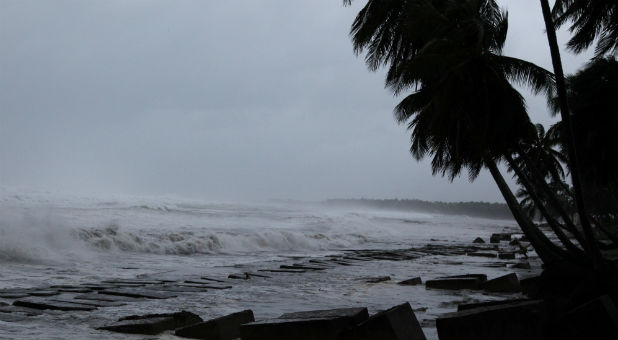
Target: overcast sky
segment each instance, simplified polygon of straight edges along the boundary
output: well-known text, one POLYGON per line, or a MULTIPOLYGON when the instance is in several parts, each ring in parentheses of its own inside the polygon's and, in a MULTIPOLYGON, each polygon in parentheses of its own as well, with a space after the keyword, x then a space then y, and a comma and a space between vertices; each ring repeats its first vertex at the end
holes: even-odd
MULTIPOLYGON (((283 198, 315 200, 334 197, 403 198, 450 201, 472 200, 503 201, 492 179, 486 172, 470 185, 465 175, 451 183, 442 177, 432 177, 429 161, 417 162, 409 154, 409 130, 393 121, 392 109, 399 100, 383 88, 384 72, 369 73, 361 57, 354 56, 348 33, 351 22, 364 1, 357 0, 352 7, 343 7, 340 0, 178 1, 107 0, 103 1, 0 1, 0 186, 96 194, 171 194, 208 199, 233 200, 283 198)), ((501 1, 509 9, 510 27, 505 54, 528 60, 552 69, 538 0, 501 1)), ((543 98, 526 97, 534 122, 551 123, 543 98)), ((574 72, 588 57, 563 53, 566 72, 574 72)), ((561 42, 567 41, 563 31, 561 42)))

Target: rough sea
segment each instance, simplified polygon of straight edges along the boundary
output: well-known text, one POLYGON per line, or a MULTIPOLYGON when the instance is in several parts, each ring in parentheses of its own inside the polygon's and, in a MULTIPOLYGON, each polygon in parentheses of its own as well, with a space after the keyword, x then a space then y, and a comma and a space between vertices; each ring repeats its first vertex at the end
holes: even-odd
MULTIPOLYGON (((518 261, 449 254, 449 248, 470 246, 477 236, 488 242, 491 233, 519 231, 513 220, 497 220, 409 211, 372 210, 351 207, 341 208, 313 202, 218 203, 172 197, 85 197, 47 193, 17 193, 3 189, 0 193, 0 291, 18 288, 45 290, 52 286, 75 286, 119 279, 166 280, 176 283, 206 277, 224 281, 232 289, 177 293, 179 297, 157 300, 147 299, 117 307, 106 307, 91 311, 44 311, 38 315, 0 312, 0 339, 143 339, 152 337, 114 333, 95 329, 128 315, 188 310, 206 319, 245 309, 252 309, 257 319, 271 318, 286 312, 320 309, 366 306, 371 313, 408 301, 411 305, 428 338, 436 338, 435 319, 441 314, 455 311, 459 303, 521 297, 517 294, 500 294, 469 290, 453 291, 426 289, 424 285, 403 286, 396 283, 419 275, 423 281, 441 276, 474 273, 488 274, 489 279, 515 271, 522 278, 540 272, 540 264, 531 253, 531 270, 512 269, 507 266, 518 261), (350 265, 333 263, 325 270, 296 273, 280 273, 259 271, 297 263, 304 264, 362 254, 378 250, 407 250, 415 258, 402 260, 384 258, 367 261, 344 260, 350 265), (228 274, 259 273, 270 277, 253 277, 247 280, 231 280, 228 274), (427 245, 439 247, 447 251, 409 251, 427 245), (390 281, 368 284, 367 279, 389 275, 390 281)), ((57 296, 72 299, 76 293, 64 292, 57 296)), ((12 304, 16 298, 0 298, 0 303, 12 304)), ((165 333, 156 338, 177 339, 172 333, 165 333)))

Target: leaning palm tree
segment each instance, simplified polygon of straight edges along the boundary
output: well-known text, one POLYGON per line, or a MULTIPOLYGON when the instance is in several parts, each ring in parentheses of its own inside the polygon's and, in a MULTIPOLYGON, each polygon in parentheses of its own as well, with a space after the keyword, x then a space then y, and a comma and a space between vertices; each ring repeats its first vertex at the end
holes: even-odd
MULTIPOLYGON (((560 206, 563 207, 566 212, 569 219, 573 220, 574 207, 573 206, 573 197, 569 187, 563 182, 559 183, 552 181, 548 185, 556 194, 559 199, 560 206)), ((519 200, 520 204, 526 213, 533 219, 538 217, 539 221, 543 221, 543 216, 533 199, 532 194, 526 190, 525 186, 522 185, 517 191, 516 196, 519 200)), ((551 204, 546 197, 543 197, 542 202, 542 206, 548 207, 549 213, 552 217, 561 217, 561 213, 551 207, 551 204)))
POLYGON ((602 257, 594 238, 588 214, 584 200, 584 196, 582 188, 579 161, 575 146, 573 135, 574 126, 571 120, 567 96, 564 74, 555 29, 555 25, 552 16, 548 0, 540 0, 541 7, 545 23, 546 30, 556 82, 556 90, 561 119, 564 126, 562 130, 562 135, 564 144, 568 157, 568 165, 571 171, 571 178, 573 185, 575 198, 578 214, 585 238, 585 246, 591 254, 595 267, 599 267, 602 262, 602 257))
MULTIPOLYGON (((569 187, 565 182, 566 173, 563 166, 567 161, 559 131, 561 124, 557 123, 552 126, 547 132, 542 124, 535 124, 534 128, 535 132, 532 139, 523 143, 517 147, 518 156, 512 157, 516 167, 519 167, 526 177, 533 179, 535 182, 533 186, 539 189, 541 196, 545 196, 544 202, 546 207, 561 216, 566 223, 573 219, 566 214, 566 207, 563 200, 557 199, 564 195, 571 196, 571 192, 569 187)), ((517 183, 523 185, 521 178, 517 178, 517 183)), ((514 172, 513 166, 509 170, 514 172)), ((525 190, 527 198, 529 193, 525 190)))
POLYGON ((417 160, 430 155, 434 174, 441 174, 453 179, 466 169, 472 181, 484 166, 489 169, 515 218, 525 234, 530 239, 542 260, 547 263, 564 259, 567 253, 550 241, 532 222, 524 212, 498 169, 497 164, 504 155, 511 154, 517 145, 531 138, 530 122, 522 96, 510 82, 529 86, 533 91, 549 93, 553 90, 553 77, 551 73, 533 64, 501 54, 508 27, 507 14, 501 10, 493 0, 450 1, 446 0, 369 0, 354 22, 351 33, 356 53, 366 52, 366 62, 372 71, 382 66, 388 66, 386 85, 397 94, 405 90, 414 89, 413 93, 405 97, 395 109, 396 120, 406 122, 411 130, 411 153, 417 160))
POLYGON ((552 12, 554 23, 558 28, 570 21, 569 30, 573 35, 567 44, 568 48, 576 53, 579 53, 587 49, 596 41, 595 53, 597 58, 607 54, 617 55, 618 51, 618 2, 614 0, 557 0, 554 5, 552 12))
MULTIPOLYGON (((566 163, 566 158, 559 148, 561 145, 560 136, 551 130, 557 127, 553 127, 546 132, 545 127, 541 124, 535 124, 535 133, 533 137, 528 143, 521 146, 525 151, 528 157, 534 159, 538 167, 542 172, 541 176, 545 179, 557 182, 563 181, 565 177, 565 172, 562 165, 566 163)), ((516 160, 522 168, 526 168, 525 162, 520 158, 516 160)))
POLYGON ((543 216, 540 214, 538 209, 530 193, 524 188, 519 188, 516 193, 516 197, 519 199, 519 203, 525 213, 529 216, 532 221, 537 217, 539 218, 539 221, 542 221, 543 216))
POLYGON ((518 196, 523 207, 533 217, 537 211, 546 221, 565 247, 581 256, 581 249, 571 242, 571 237, 576 238, 581 247, 585 247, 585 241, 575 226, 560 197, 558 188, 563 189, 562 186, 565 174, 560 161, 564 161, 564 157, 555 147, 560 144, 555 134, 551 130, 548 134, 540 123, 533 126, 534 132, 533 137, 516 146, 517 156, 512 156, 508 153, 504 157, 509 165, 509 170, 515 172, 518 184, 523 187, 518 191, 518 196), (563 218, 560 223, 557 218, 563 218), (546 183, 547 178, 550 182, 546 183))

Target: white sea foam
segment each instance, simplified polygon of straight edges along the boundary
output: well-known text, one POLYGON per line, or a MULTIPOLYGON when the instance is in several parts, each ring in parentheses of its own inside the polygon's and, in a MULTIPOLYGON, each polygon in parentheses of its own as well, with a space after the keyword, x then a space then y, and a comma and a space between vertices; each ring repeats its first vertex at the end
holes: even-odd
POLYGON ((229 254, 264 252, 320 251, 347 248, 387 247, 404 246, 442 235, 450 238, 469 237, 465 230, 467 221, 477 230, 479 220, 462 217, 440 217, 438 223, 434 215, 410 212, 334 210, 323 206, 290 204, 216 204, 187 199, 128 197, 87 198, 35 193, 12 194, 4 190, 0 198, 0 261, 25 262, 59 261, 64 258, 89 257, 102 253, 136 253, 170 255, 229 254), (457 224, 458 228, 452 228, 451 224, 457 224))
POLYGON ((36 214, 23 213, 11 214, 3 210, 0 219, 0 261, 27 263, 49 263, 63 260, 68 257, 74 257, 86 251, 84 247, 76 243, 71 235, 72 229, 59 218, 54 216, 52 212, 46 211, 40 211, 36 214))
POLYGON ((177 255, 209 254, 218 253, 233 253, 275 251, 312 250, 322 250, 353 246, 361 244, 367 241, 366 237, 360 234, 349 234, 327 235, 320 233, 305 232, 293 230, 270 229, 226 231, 228 230, 190 230, 180 231, 158 230, 144 230, 128 231, 114 223, 105 228, 83 229, 77 229, 72 232, 73 236, 91 247, 101 251, 117 251, 177 255))
POLYGON ((22 194, 18 195, 5 195, 0 202, 0 261, 21 262, 35 262, 60 261, 65 257, 93 256, 92 252, 115 253, 129 252, 168 255, 181 255, 325 250, 361 246, 371 241, 375 225, 365 216, 353 213, 345 214, 333 214, 274 205, 257 205, 209 204, 201 202, 174 202, 158 199, 110 199, 100 200, 60 197, 56 198, 45 195, 22 194))

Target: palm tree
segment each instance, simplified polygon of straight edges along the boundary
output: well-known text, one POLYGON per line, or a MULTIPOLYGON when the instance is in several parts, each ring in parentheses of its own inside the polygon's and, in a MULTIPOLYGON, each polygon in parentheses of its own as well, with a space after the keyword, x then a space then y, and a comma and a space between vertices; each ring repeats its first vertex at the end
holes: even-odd
POLYGON ((516 157, 505 153, 504 158, 509 166, 509 170, 515 172, 518 184, 522 186, 518 193, 518 197, 522 198, 520 202, 528 214, 532 213, 532 219, 535 213, 539 212, 565 247, 576 255, 583 255, 580 249, 571 242, 570 237, 566 235, 565 231, 570 232, 583 247, 585 243, 556 195, 557 191, 546 183, 546 178, 555 178, 549 184, 562 183, 561 175, 564 176, 561 164, 553 156, 558 152, 551 147, 552 143, 544 131, 542 125, 538 124, 533 127, 535 131, 534 137, 520 144, 516 148, 518 154, 516 157), (563 218, 563 223, 558 222, 556 216, 563 218))
POLYGON ((530 86, 533 91, 549 93, 553 90, 553 77, 551 73, 530 63, 501 55, 508 27, 507 16, 493 0, 448 1, 444 0, 369 0, 354 22, 351 33, 356 53, 366 52, 366 62, 371 70, 388 65, 386 85, 397 94, 404 90, 413 88, 417 90, 404 98, 395 109, 395 117, 400 123, 407 122, 411 131, 411 153, 418 160, 428 155, 432 157, 433 174, 439 173, 452 179, 466 169, 472 181, 484 166, 489 169, 520 227, 533 244, 543 261, 548 263, 564 258, 564 252, 554 244, 530 221, 501 175, 496 164, 505 154, 510 154, 521 141, 531 138, 530 122, 521 94, 515 90, 510 81, 530 86))
MULTIPOLYGON (((597 58, 589 62, 582 70, 566 78, 566 86, 568 101, 575 125, 574 136, 576 142, 576 149, 581 156, 581 174, 584 182, 590 182, 601 187, 615 187, 618 181, 618 168, 615 161, 618 156, 618 145, 615 141, 615 134, 618 129, 618 105, 615 97, 618 92, 618 61, 612 58, 597 58)), ((554 107, 554 112, 558 108, 554 107)))
POLYGON ((567 44, 568 48, 576 53, 579 53, 587 49, 597 40, 597 44, 595 50, 596 57, 600 57, 609 53, 616 55, 618 52, 618 2, 614 0, 557 0, 552 10, 552 14, 556 27, 559 27, 570 21, 571 24, 569 30, 573 35, 567 44))
POLYGON ((580 248, 573 244, 569 236, 564 231, 570 232, 578 241, 583 247, 585 243, 573 223, 555 195, 556 193, 545 181, 541 171, 529 161, 530 159, 524 152, 520 151, 519 157, 524 159, 525 165, 529 172, 524 171, 516 161, 509 154, 503 155, 509 165, 511 170, 515 172, 518 178, 518 183, 523 186, 522 194, 526 205, 527 211, 530 211, 530 200, 534 206, 534 211, 538 211, 548 224, 563 245, 571 252, 574 257, 580 257, 584 254, 580 248), (554 216, 556 212, 563 218, 564 225, 558 222, 554 216), (538 189, 542 187, 542 192, 538 189))
MULTIPOLYGON (((556 183, 555 181, 551 181, 548 185, 558 199, 559 205, 564 208, 564 210, 567 214, 568 217, 572 222, 574 211, 573 195, 570 189, 566 183, 556 183)), ((519 200, 521 206, 532 219, 539 217, 539 221, 543 219, 543 217, 533 200, 531 193, 527 191, 523 185, 517 190, 516 196, 519 200)), ((553 208, 547 197, 543 197, 542 200, 543 206, 547 207, 549 214, 553 217, 561 217, 561 213, 557 209, 553 208)))
POLYGON ((541 6, 546 28, 546 33, 548 40, 556 82, 556 89, 561 118, 564 125, 562 132, 563 142, 568 155, 568 164, 571 171, 571 178, 573 185, 576 205, 585 238, 585 247, 591 253, 595 266, 599 266, 602 261, 601 254, 594 238, 587 211, 584 201, 578 156, 575 149, 575 143, 573 139, 573 124, 570 117, 565 81, 555 29, 548 0, 540 0, 541 6))
MULTIPOLYGON (((618 91, 618 61, 612 58, 596 58, 590 62, 580 71, 566 78, 568 102, 573 114, 572 119, 575 124, 574 135, 576 143, 576 150, 581 156, 581 173, 585 196, 590 208, 590 214, 606 223, 615 224, 618 217, 618 167, 614 164, 618 154, 618 145, 615 141, 615 133, 618 129, 618 107, 615 100, 615 95, 618 91)), ((560 121, 556 126, 556 135, 563 131, 563 125, 560 121)), ((553 105, 554 112, 559 111, 554 98, 553 105)))
MULTIPOLYGON (((560 136, 553 131, 559 127, 555 125, 546 132, 545 127, 541 124, 535 124, 535 133, 532 139, 522 146, 529 158, 534 159, 539 169, 541 169, 543 178, 548 179, 552 181, 559 182, 563 181, 565 177, 565 172, 562 165, 567 161, 566 156, 557 148, 561 145, 560 136)), ((520 158, 516 161, 522 168, 526 168, 525 162, 520 158)))
POLYGON ((537 123, 534 127, 535 132, 533 138, 522 143, 516 149, 519 156, 512 158, 510 154, 505 156, 510 166, 510 170, 517 174, 517 183, 524 187, 518 196, 524 200, 520 203, 527 205, 528 211, 539 212, 566 246, 570 249, 574 249, 568 238, 560 229, 564 229, 573 235, 581 245, 585 245, 584 239, 574 225, 572 217, 568 213, 564 201, 559 199, 564 194, 570 195, 569 187, 564 183, 565 173, 561 165, 566 161, 566 156, 555 148, 561 145, 559 135, 554 131, 559 127, 553 126, 546 134, 544 126, 537 123), (562 218, 564 225, 558 222, 555 217, 562 218), (530 203, 534 203, 534 210, 529 207, 530 203), (545 181, 549 179, 549 184, 545 181))
POLYGON ((522 208, 530 218, 532 221, 538 216, 541 222, 543 217, 539 211, 530 193, 524 187, 520 187, 516 192, 516 196, 519 200, 519 204, 520 204, 522 208))

